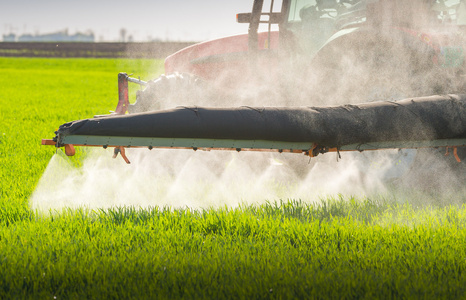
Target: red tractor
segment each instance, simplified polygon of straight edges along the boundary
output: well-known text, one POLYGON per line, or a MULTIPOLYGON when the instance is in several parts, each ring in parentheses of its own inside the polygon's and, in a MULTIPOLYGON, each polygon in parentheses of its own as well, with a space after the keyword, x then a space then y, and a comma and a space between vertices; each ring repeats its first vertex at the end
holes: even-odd
MULTIPOLYGON (((315 0, 254 0, 252 12, 237 15, 237 22, 250 24, 248 34, 227 37, 197 44, 179 51, 165 60, 165 75, 148 82, 128 77, 126 73, 119 73, 119 101, 115 115, 63 124, 53 140, 43 140, 44 144, 64 147, 68 155, 74 154, 73 145, 112 147, 128 161, 123 150, 129 147, 201 149, 242 150, 302 153, 312 157, 327 152, 399 149, 385 153, 382 164, 378 154, 355 153, 354 159, 359 160, 361 174, 383 164, 383 177, 388 180, 399 179, 413 169, 436 170, 444 169, 431 166, 439 161, 449 169, 459 170, 460 184, 465 181, 466 111, 465 81, 466 29, 466 0, 315 0), (134 105, 128 101, 128 81, 144 85, 146 89, 138 91, 134 105), (448 95, 429 98, 411 98, 436 94, 448 95), (451 152, 446 160, 438 157, 451 152), (179 109, 165 110, 176 106, 184 106, 179 109)), ((308 165, 301 160, 290 159, 287 163, 293 164, 298 171, 308 165)))
MULTIPOLYGON (((165 62, 165 75, 148 83, 146 90, 138 94, 136 103, 128 108, 131 113, 163 108, 169 105, 185 105, 189 104, 214 106, 232 104, 229 101, 217 103, 205 94, 211 94, 235 97, 235 104, 260 105, 324 105, 395 99, 436 94, 464 92, 464 74, 466 7, 465 1, 421 0, 340 0, 292 0, 274 1, 254 0, 252 13, 237 14, 238 22, 250 24, 248 34, 222 38, 197 44, 182 50, 168 57, 165 62), (266 25, 265 31, 258 32, 260 25, 266 25)), ((120 106, 119 112, 125 110, 120 106)))
MULTIPOLYGON (((178 105, 230 106, 234 105, 265 106, 329 105, 392 100, 437 94, 465 93, 466 1, 454 0, 291 0, 275 1, 254 0, 252 12, 237 14, 237 22, 249 24, 249 33, 200 43, 184 49, 168 57, 165 61, 165 75, 148 82, 146 88, 137 94, 137 101, 129 106, 128 99, 120 98, 117 113, 158 110, 178 105)), ((391 166, 383 175, 389 179, 398 178, 405 174, 417 160, 430 164, 430 160, 416 150, 401 150, 388 154, 391 166)), ((360 154, 354 157, 362 161, 362 171, 376 164, 373 154, 360 154)), ((449 157, 452 164, 465 159, 464 146, 449 157)), ((119 76, 123 85, 129 79, 124 73, 119 76)), ((449 148, 434 151, 444 154, 449 148)), ((295 165, 303 165, 301 160, 295 165)))

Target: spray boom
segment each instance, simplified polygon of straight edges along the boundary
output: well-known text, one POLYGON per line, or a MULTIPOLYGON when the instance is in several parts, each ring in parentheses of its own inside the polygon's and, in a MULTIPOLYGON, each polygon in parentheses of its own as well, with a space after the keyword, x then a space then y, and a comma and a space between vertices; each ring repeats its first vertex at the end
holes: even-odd
POLYGON ((257 108, 247 107, 225 108, 184 107, 154 112, 98 117, 70 122, 60 126, 53 140, 43 140, 42 144, 64 147, 67 155, 74 155, 74 146, 115 147, 114 158, 119 154, 129 163, 124 152, 125 148, 145 148, 211 150, 256 151, 299 153, 312 157, 329 152, 360 151, 398 148, 402 149, 429 148, 452 148, 456 160, 461 161, 456 147, 466 147, 466 112, 463 108, 466 104, 466 95, 448 95, 406 99, 398 101, 375 102, 356 105, 317 107, 271 107, 257 108))

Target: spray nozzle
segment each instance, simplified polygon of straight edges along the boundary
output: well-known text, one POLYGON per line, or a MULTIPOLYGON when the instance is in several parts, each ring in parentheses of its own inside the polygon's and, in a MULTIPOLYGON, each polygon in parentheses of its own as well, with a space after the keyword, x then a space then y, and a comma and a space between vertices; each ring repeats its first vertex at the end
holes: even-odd
POLYGON ((127 164, 130 164, 130 162, 128 158, 126 156, 125 152, 125 148, 121 146, 117 147, 114 148, 114 153, 113 158, 115 158, 120 154, 123 159, 124 159, 127 164))

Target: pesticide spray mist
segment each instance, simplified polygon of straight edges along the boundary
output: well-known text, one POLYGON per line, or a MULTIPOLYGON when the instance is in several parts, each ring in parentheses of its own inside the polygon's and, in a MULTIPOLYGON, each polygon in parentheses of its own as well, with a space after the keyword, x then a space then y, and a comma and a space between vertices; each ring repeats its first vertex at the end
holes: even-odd
MULTIPOLYGON (((31 199, 32 208, 42 210, 72 207, 106 208, 117 206, 153 207, 158 206, 201 208, 225 206, 234 207, 240 204, 259 204, 265 201, 296 199, 315 201, 325 197, 338 195, 362 197, 390 195, 394 186, 406 185, 408 189, 420 189, 424 195, 434 198, 440 194, 447 194, 464 202, 464 171, 452 173, 451 163, 441 160, 438 151, 424 152, 420 156, 417 150, 389 150, 359 153, 342 153, 340 158, 333 154, 326 154, 311 160, 303 155, 241 152, 211 152, 180 150, 159 150, 127 149, 127 155, 132 163, 127 166, 121 158, 114 160, 109 150, 87 150, 82 166, 76 167, 60 152, 53 156, 31 199)), ((227 93, 217 90, 220 84, 194 79, 186 75, 169 76, 148 87, 145 94, 155 105, 149 109, 160 109, 191 105, 216 107, 247 106, 312 106, 345 104, 371 101, 392 100, 452 91, 447 80, 440 82, 422 56, 412 55, 400 40, 393 40, 389 33, 389 39, 382 35, 351 40, 325 51, 311 69, 308 62, 295 61, 293 68, 285 64, 277 76, 271 77, 269 69, 254 72, 253 76, 244 80, 241 92, 227 93)), ((221 78, 222 69, 215 72, 219 82, 228 82, 230 78, 221 78)))
MULTIPOLYGON (((110 151, 99 149, 92 149, 79 167, 73 166, 68 158, 61 152, 53 156, 37 187, 31 201, 32 208, 41 210, 58 209, 66 207, 109 208, 115 206, 126 206, 147 207, 160 206, 200 208, 227 206, 233 207, 243 204, 254 204, 283 199, 301 199, 305 201, 313 201, 328 195, 347 194, 364 196, 367 192, 368 186, 364 187, 359 176, 355 176, 353 161, 341 162, 340 168, 334 168, 332 163, 326 158, 309 164, 309 158, 302 156, 293 158, 290 154, 273 155, 261 153, 212 152, 181 150, 156 150, 128 149, 127 154, 132 163, 128 166, 121 158, 112 159, 110 151), (289 165, 289 159, 302 164, 299 172, 289 165)), ((371 187, 380 192, 385 187, 377 181, 369 183, 371 187)), ((337 159, 332 155, 332 161, 337 159)))
POLYGON ((428 186, 427 190, 402 195, 393 191, 394 183, 386 178, 397 150, 379 153, 376 160, 372 154, 364 158, 344 152, 340 159, 334 153, 314 158, 310 161, 308 157, 295 154, 277 154, 246 152, 226 152, 208 151, 127 149, 127 155, 131 160, 131 165, 126 164, 120 157, 113 160, 111 150, 90 149, 80 167, 73 166, 72 161, 61 151, 53 156, 40 181, 31 199, 31 207, 40 211, 56 210, 81 207, 106 209, 117 206, 186 208, 235 207, 241 204, 260 204, 265 202, 292 199, 299 199, 306 202, 317 202, 328 197, 355 197, 361 199, 368 197, 391 197, 403 202, 403 198, 416 196, 425 204, 445 204, 462 203, 465 193, 462 179, 449 172, 448 166, 426 160, 426 166, 416 166, 422 169, 428 170, 433 180, 417 175, 403 177, 403 181, 414 180, 412 186, 418 188, 428 186), (366 166, 372 160, 378 164, 366 166))

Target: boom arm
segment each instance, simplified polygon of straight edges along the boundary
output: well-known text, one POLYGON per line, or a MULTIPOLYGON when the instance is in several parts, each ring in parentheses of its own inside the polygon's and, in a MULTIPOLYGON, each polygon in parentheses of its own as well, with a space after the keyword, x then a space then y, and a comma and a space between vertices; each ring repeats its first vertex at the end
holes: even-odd
POLYGON ((54 140, 44 140, 43 144, 65 147, 66 154, 72 154, 73 145, 88 146, 115 147, 120 150, 131 147, 207 150, 241 150, 303 153, 312 157, 322 153, 338 151, 360 151, 392 148, 461 147, 466 146, 466 95, 451 95, 408 99, 392 102, 392 101, 328 107, 278 107, 256 108, 250 107, 220 108, 183 107, 175 109, 138 114, 102 117, 75 121, 61 125, 54 140))

